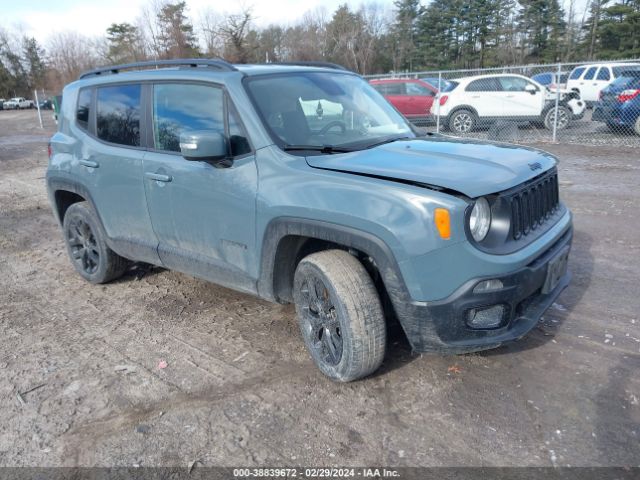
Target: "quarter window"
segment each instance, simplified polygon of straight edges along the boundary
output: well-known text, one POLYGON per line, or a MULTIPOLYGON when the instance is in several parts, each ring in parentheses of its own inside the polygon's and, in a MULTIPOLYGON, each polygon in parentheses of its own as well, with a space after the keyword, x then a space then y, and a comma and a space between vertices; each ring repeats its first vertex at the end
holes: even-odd
POLYGON ((97 117, 97 135, 101 140, 127 146, 140 146, 140 119, 141 85, 118 85, 116 86, 102 87, 98 88, 96 113, 97 117))
POLYGON ((229 140, 231 151, 231 155, 235 157, 247 154, 251 152, 251 147, 237 113, 233 107, 228 102, 229 122, 228 120, 229 136, 229 140))
POLYGON ((153 125, 155 148, 166 151, 180 152, 180 134, 184 132, 206 130, 224 133, 224 95, 222 89, 213 86, 189 84, 158 84, 154 86, 153 103, 153 125))
POLYGON ((76 114, 76 122, 79 127, 85 130, 89 130, 89 121, 93 89, 84 89, 79 92, 76 114))

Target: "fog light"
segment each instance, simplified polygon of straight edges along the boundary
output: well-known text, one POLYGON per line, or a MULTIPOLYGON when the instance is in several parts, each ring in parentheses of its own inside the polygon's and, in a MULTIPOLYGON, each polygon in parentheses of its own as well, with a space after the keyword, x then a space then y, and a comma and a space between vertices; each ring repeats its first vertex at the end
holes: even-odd
POLYGON ((467 324, 472 328, 481 329, 488 329, 500 326, 505 316, 505 312, 506 310, 505 305, 500 304, 489 307, 472 309, 468 312, 467 324))
POLYGON ((473 288, 473 293, 482 293, 502 289, 503 285, 502 281, 498 279, 489 279, 491 280, 486 280, 479 283, 473 288))

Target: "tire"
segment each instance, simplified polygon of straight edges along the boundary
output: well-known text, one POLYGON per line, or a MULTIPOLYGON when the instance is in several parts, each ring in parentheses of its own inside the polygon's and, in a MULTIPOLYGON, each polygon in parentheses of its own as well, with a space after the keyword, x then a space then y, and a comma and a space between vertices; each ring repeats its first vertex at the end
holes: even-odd
MULTIPOLYGON (((557 130, 561 130, 566 129, 569 125, 571 118, 572 113, 568 108, 562 105, 557 106, 558 116, 558 120, 556 128, 557 130)), ((555 106, 548 110, 544 115, 544 126, 549 130, 553 130, 554 127, 556 108, 555 106)))
POLYGON ((640 116, 638 116, 635 121, 634 123, 633 130, 636 135, 640 136, 640 116))
POLYGON ((474 130, 477 123, 476 115, 472 112, 468 110, 463 109, 456 111, 450 115, 448 124, 449 130, 455 134, 461 134, 468 133, 474 130))
POLYGON ((80 202, 71 205, 67 210, 63 220, 63 232, 68 254, 75 269, 82 277, 91 283, 100 284, 109 282, 123 275, 130 265, 130 261, 118 255, 107 246, 96 214, 87 202, 80 202))
POLYGON ((386 345, 386 323, 380 299, 373 282, 365 268, 355 257, 342 250, 328 250, 309 255, 300 261, 295 271, 293 294, 299 326, 307 349, 319 369, 327 376, 336 381, 347 382, 365 377, 376 371, 383 361, 386 345))

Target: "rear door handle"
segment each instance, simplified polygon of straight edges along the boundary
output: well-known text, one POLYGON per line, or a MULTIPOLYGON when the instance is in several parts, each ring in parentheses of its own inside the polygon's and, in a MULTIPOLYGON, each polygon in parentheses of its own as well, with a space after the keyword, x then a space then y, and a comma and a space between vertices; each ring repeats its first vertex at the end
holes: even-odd
POLYGON ((168 175, 155 173, 151 172, 145 172, 145 176, 150 179, 155 181, 164 182, 171 182, 172 178, 172 177, 168 175))
POLYGON ((99 167, 99 163, 92 160, 86 159, 82 159, 78 162, 82 165, 92 168, 97 168, 99 167))

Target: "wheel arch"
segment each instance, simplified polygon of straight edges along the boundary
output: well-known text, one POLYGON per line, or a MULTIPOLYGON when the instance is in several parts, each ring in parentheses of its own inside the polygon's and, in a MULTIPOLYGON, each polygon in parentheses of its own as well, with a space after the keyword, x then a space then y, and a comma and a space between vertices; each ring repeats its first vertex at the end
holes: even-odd
POLYGON ((69 207, 73 204, 79 202, 84 201, 88 202, 96 214, 99 222, 99 226, 105 233, 104 225, 99 212, 88 189, 82 184, 78 182, 69 180, 65 178, 58 178, 47 174, 47 185, 54 213, 60 225, 62 225, 64 215, 69 207))
POLYGON ((261 258, 261 272, 258 281, 258 291, 260 296, 280 303, 287 303, 292 301, 293 278, 298 262, 307 255, 326 249, 337 248, 346 250, 358 257, 372 277, 378 289, 385 308, 392 307, 394 314, 398 315, 398 307, 411 301, 407 288, 403 281, 399 267, 391 250, 383 240, 373 234, 346 226, 327 222, 287 217, 281 217, 271 221, 265 230, 261 258))
POLYGON ((460 110, 467 110, 474 114, 476 118, 476 119, 480 118, 479 114, 475 108, 469 105, 460 105, 455 107, 454 107, 448 116, 450 117, 460 110))

